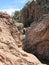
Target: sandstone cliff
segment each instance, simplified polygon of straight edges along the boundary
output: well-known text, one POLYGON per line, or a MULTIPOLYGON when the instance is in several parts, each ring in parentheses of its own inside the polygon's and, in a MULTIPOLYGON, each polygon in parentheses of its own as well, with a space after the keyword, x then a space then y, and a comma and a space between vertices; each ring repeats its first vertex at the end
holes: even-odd
POLYGON ((21 11, 20 22, 22 22, 23 23, 25 27, 29 27, 32 22, 36 20, 36 21, 41 17, 43 13, 42 14, 42 9, 36 2, 32 1, 32 2, 26 4, 22 10, 21 11))
POLYGON ((37 21, 41 18, 43 14, 45 14, 49 13, 49 0, 35 0, 37 1, 33 1, 29 2, 25 5, 21 11, 20 22, 22 22, 24 25, 24 27, 29 27, 30 26, 32 22, 37 21))

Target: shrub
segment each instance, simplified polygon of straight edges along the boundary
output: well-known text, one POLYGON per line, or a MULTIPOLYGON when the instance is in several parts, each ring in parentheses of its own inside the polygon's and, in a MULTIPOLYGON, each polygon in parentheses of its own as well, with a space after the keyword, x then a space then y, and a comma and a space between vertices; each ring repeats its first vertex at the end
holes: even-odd
POLYGON ((13 15, 13 19, 17 21, 18 23, 20 16, 20 11, 15 11, 13 15))

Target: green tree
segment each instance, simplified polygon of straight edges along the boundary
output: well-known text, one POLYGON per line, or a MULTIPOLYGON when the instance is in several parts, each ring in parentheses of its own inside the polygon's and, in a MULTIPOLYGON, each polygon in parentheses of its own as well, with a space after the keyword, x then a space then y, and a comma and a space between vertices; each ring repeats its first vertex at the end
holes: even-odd
POLYGON ((13 15, 14 21, 15 19, 18 23, 20 16, 20 11, 15 11, 13 15))

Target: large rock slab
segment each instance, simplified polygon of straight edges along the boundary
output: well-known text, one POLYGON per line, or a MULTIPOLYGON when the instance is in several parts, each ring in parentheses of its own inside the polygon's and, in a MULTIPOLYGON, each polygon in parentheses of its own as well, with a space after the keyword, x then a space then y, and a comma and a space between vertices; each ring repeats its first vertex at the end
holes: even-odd
POLYGON ((28 28, 27 28, 26 32, 26 36, 25 40, 23 44, 23 49, 28 52, 30 52, 34 54, 38 57, 40 58, 49 60, 49 14, 47 14, 43 16, 42 19, 37 22, 32 23, 32 25, 28 28))
POLYGON ((10 16, 4 13, 0 13, 0 65, 45 65, 41 63, 34 55, 24 52, 21 47, 20 47, 22 43, 21 40, 21 34, 18 30, 16 26, 14 21, 13 20, 10 16))

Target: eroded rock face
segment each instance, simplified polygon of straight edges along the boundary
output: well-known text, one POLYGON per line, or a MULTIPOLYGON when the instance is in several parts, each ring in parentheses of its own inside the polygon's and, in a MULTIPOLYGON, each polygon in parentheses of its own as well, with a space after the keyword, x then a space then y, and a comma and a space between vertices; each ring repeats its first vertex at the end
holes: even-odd
POLYGON ((26 32, 26 38, 23 44, 23 49, 26 51, 34 54, 38 57, 42 59, 46 59, 49 60, 49 14, 45 14, 47 15, 44 15, 42 19, 37 23, 38 22, 32 23, 31 27, 28 28, 26 32))
POLYGON ((20 22, 22 22, 24 25, 24 27, 29 27, 32 22, 34 21, 38 21, 39 19, 43 14, 43 8, 42 10, 41 6, 39 6, 36 2, 32 1, 32 2, 26 4, 22 10, 21 11, 20 22))
POLYGON ((31 23, 35 21, 37 21, 41 18, 43 14, 48 14, 49 12, 49 8, 47 6, 49 6, 49 0, 35 0, 37 1, 33 0, 32 1, 27 3, 21 11, 20 22, 24 24, 24 27, 30 27, 31 23), (48 5, 45 7, 46 3, 48 5), (46 11, 45 9, 46 7, 46 11))
POLYGON ((21 47, 20 47, 22 42, 21 41, 21 35, 16 26, 15 23, 10 16, 4 13, 1 13, 0 18, 0 65, 45 65, 41 63, 34 55, 24 52, 21 47))

